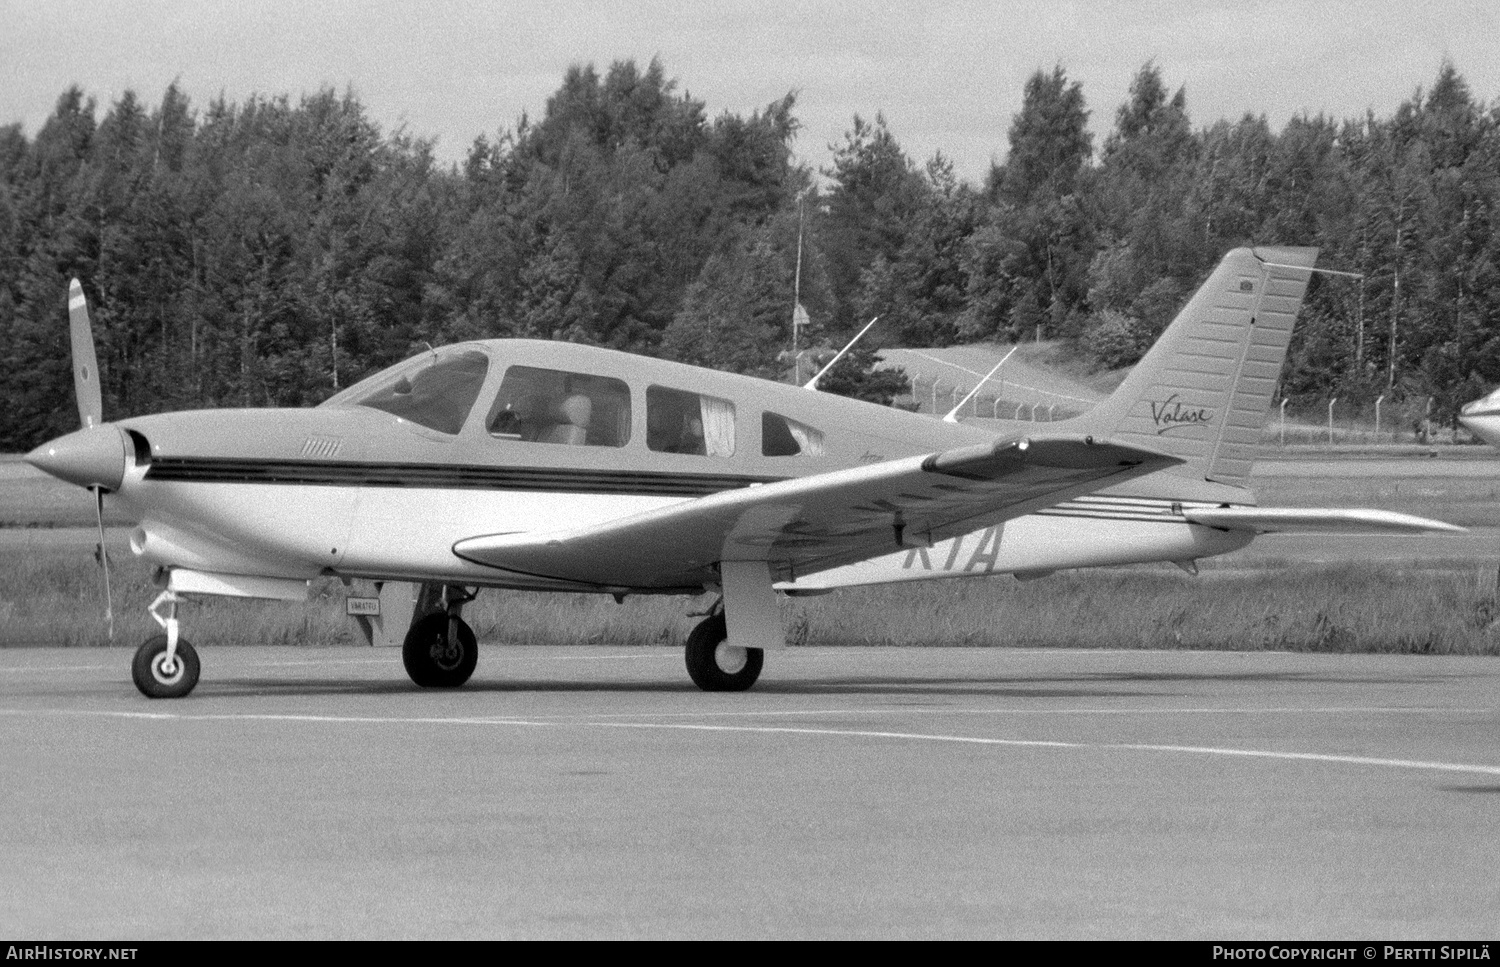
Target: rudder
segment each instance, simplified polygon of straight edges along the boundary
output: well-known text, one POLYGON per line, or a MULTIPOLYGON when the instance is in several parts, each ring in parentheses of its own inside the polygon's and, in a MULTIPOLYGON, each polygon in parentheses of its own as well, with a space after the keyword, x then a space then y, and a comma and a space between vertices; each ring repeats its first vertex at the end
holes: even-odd
POLYGON ((1186 461, 1176 472, 1244 487, 1259 449, 1264 424, 1319 249, 1304 247, 1239 248, 1229 252, 1114 393, 1091 411, 1068 422, 1074 427, 1111 440, 1165 452, 1186 461))

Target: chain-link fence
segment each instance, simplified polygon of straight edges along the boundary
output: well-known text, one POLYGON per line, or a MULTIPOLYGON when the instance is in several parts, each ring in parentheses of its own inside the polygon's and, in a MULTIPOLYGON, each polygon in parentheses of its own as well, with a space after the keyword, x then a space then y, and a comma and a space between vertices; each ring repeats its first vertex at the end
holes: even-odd
MULTIPOLYGON (((1092 407, 1095 401, 1013 381, 997 378, 984 384, 980 392, 963 404, 959 416, 964 417, 1051 422, 1076 416, 1092 407)), ((914 403, 917 411, 942 417, 949 413, 973 388, 973 383, 965 384, 930 377, 916 376, 910 378, 909 402, 914 403)))

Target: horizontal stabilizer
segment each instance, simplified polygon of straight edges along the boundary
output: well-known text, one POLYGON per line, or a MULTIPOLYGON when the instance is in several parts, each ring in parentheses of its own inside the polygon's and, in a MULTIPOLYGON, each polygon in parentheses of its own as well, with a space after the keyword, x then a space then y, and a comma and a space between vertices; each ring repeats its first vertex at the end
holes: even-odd
POLYGON ((1465 528, 1439 521, 1397 512, 1367 509, 1291 508, 1234 507, 1230 508, 1184 508, 1183 514, 1190 522, 1219 529, 1265 533, 1327 532, 1347 533, 1370 532, 1377 533, 1466 532, 1465 528))

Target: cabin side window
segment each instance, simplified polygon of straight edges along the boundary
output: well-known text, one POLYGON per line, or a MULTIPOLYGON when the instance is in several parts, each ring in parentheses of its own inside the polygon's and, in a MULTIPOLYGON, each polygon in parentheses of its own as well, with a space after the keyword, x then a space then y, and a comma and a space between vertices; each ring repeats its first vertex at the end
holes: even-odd
POLYGON ((824 434, 815 428, 772 412, 762 412, 762 455, 770 457, 791 456, 804 456, 819 457, 824 455, 824 434))
POLYGON ((374 390, 356 401, 360 405, 380 410, 422 426, 447 434, 458 434, 474 405, 488 371, 489 357, 480 350, 467 350, 435 356, 430 363, 374 390))
POLYGON ((630 439, 631 427, 630 393, 625 383, 619 379, 517 365, 507 369, 498 394, 486 420, 487 429, 492 438, 528 442, 583 446, 623 447, 630 439))
POLYGON ((648 429, 647 444, 650 451, 702 455, 712 457, 729 457, 735 453, 735 406, 730 400, 653 385, 647 388, 646 399, 648 429))

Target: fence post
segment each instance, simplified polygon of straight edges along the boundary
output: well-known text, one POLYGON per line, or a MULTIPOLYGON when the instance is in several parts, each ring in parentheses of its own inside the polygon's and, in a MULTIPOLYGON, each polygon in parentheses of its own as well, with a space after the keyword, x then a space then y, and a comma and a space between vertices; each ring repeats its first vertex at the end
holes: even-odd
POLYGON ((1334 396, 1330 401, 1328 407, 1328 445, 1331 449, 1333 445, 1333 410, 1338 398, 1334 396))
POLYGON ((1375 435, 1377 444, 1380 440, 1381 424, 1381 406, 1385 397, 1383 393, 1382 395, 1378 396, 1375 402, 1375 435))
POLYGON ((1283 398, 1280 404, 1280 446, 1283 450, 1285 446, 1285 413, 1289 398, 1283 398))

